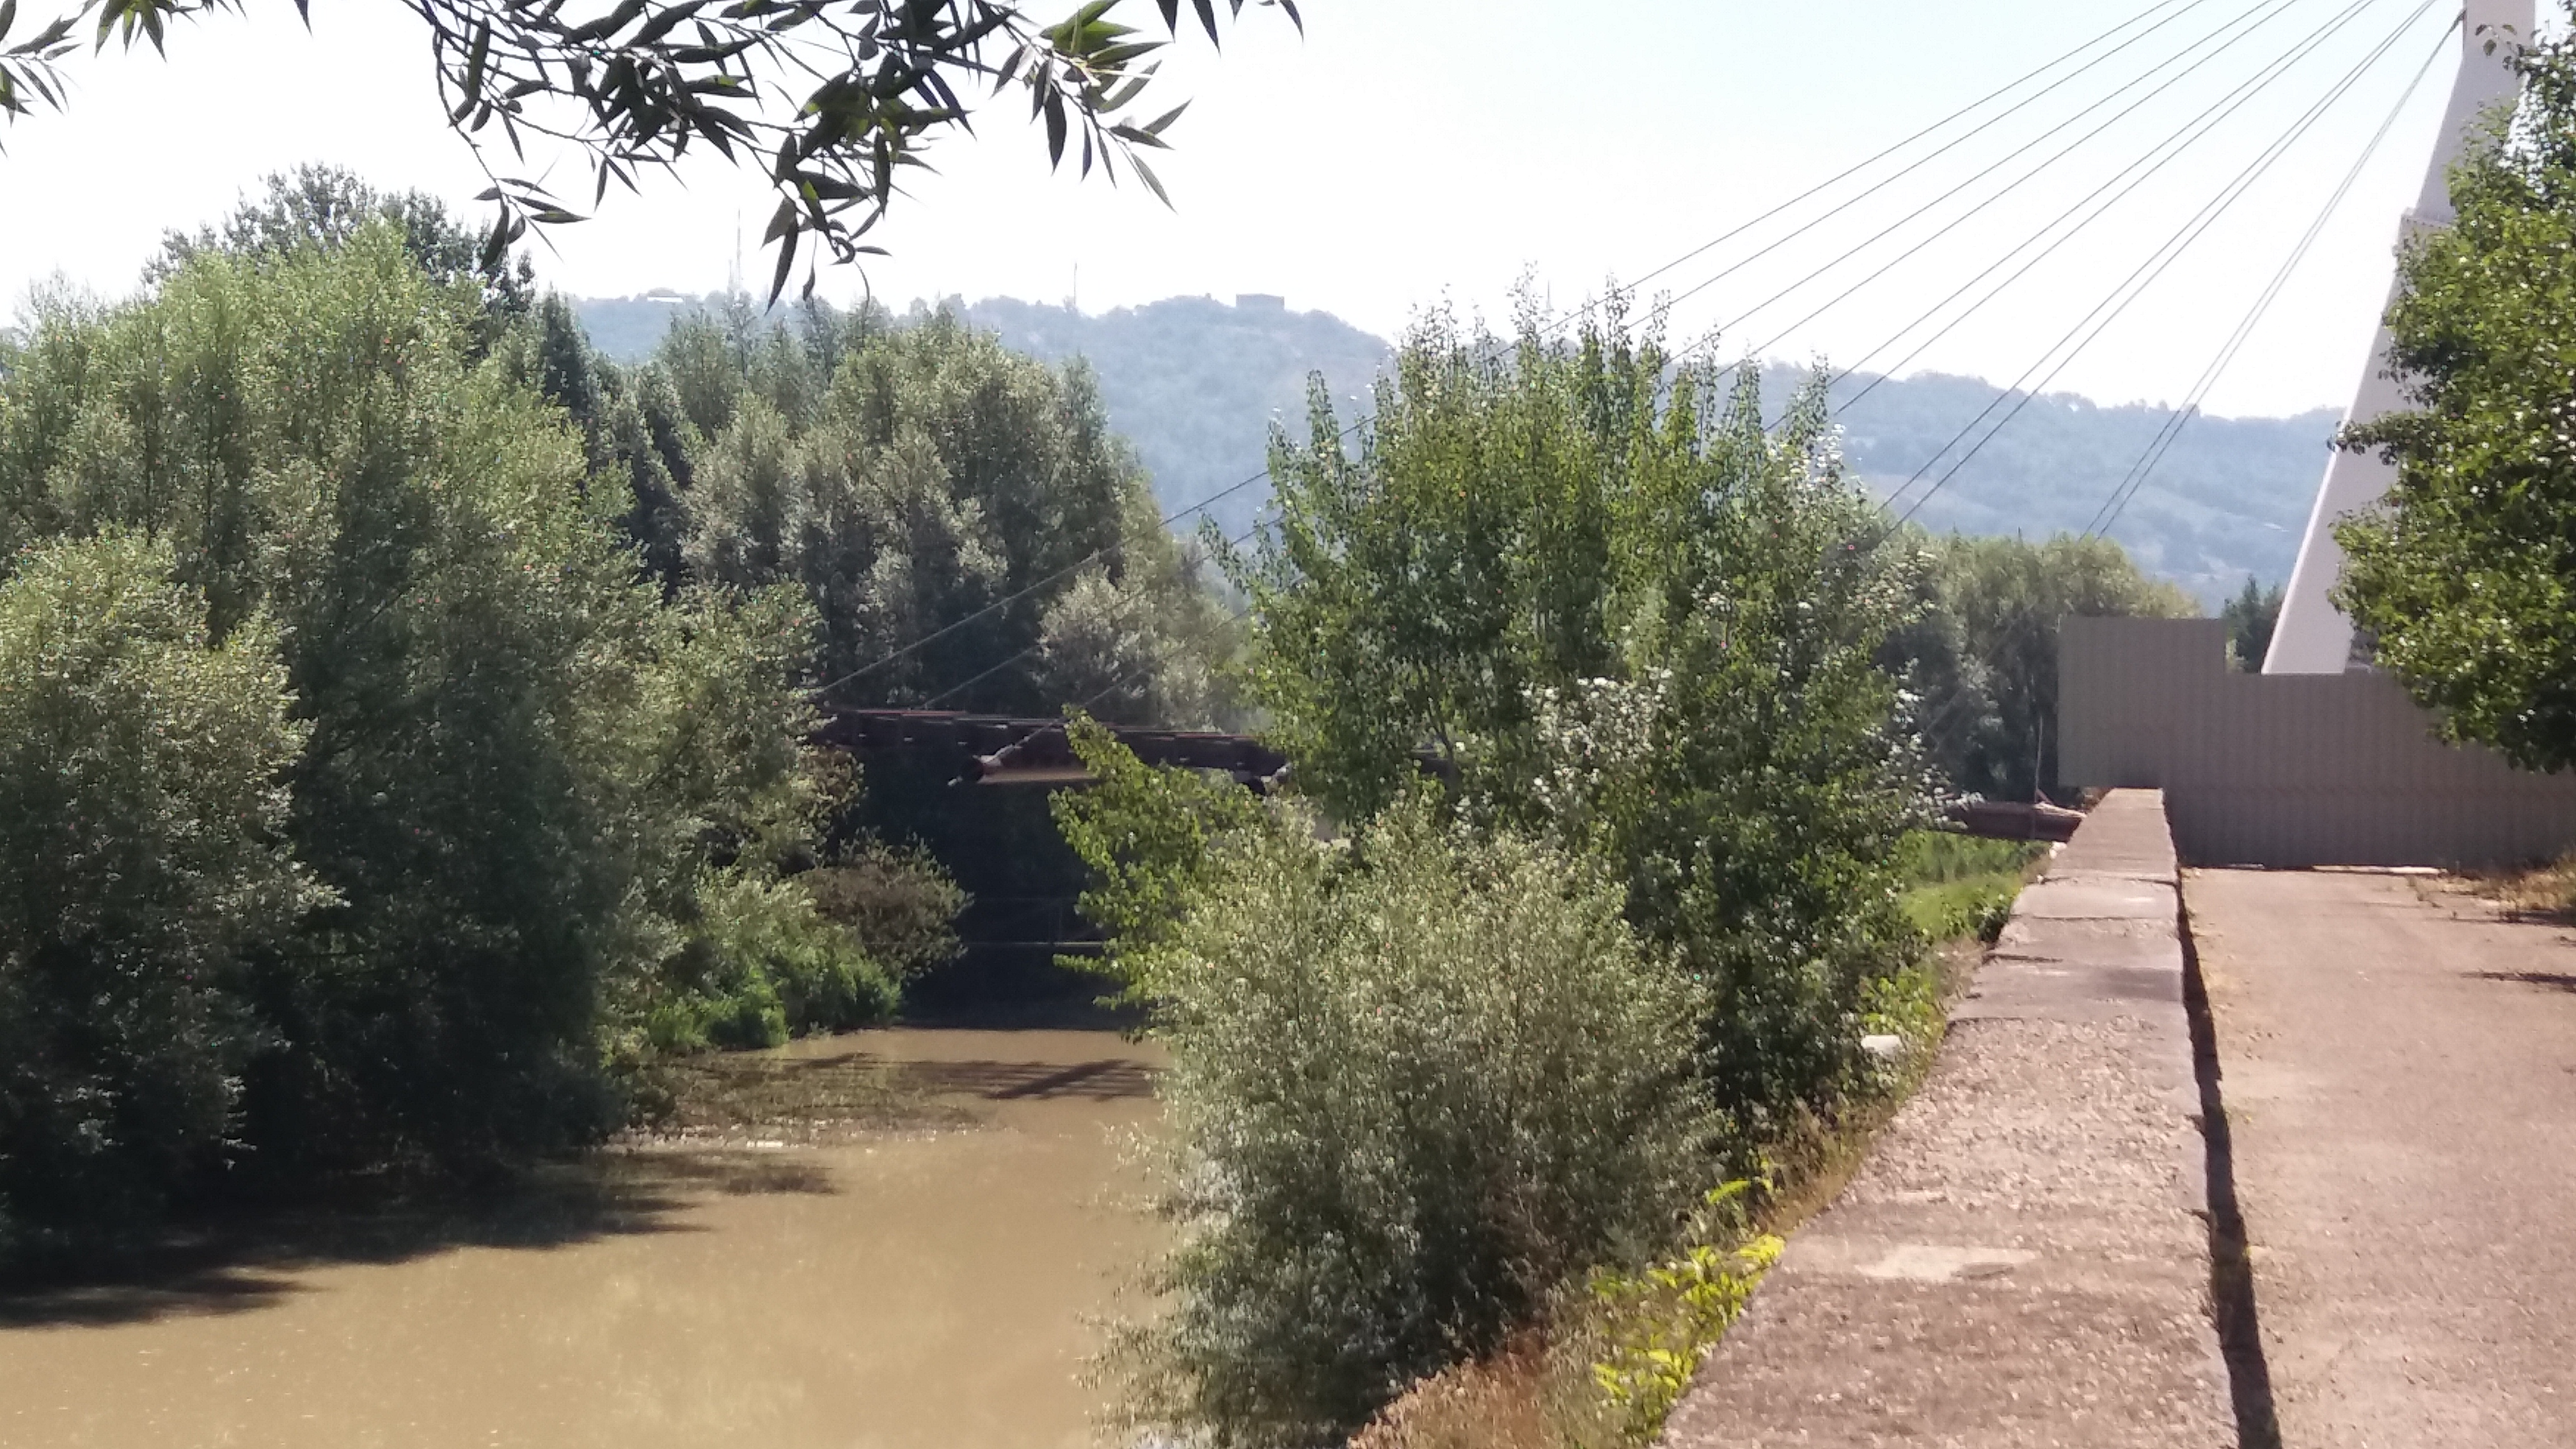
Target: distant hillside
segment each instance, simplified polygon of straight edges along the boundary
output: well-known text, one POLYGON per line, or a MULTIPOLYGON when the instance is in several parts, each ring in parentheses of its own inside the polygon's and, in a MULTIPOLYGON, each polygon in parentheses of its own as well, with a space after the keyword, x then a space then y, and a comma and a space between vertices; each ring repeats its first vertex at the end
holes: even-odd
POLYGON ((655 291, 631 298, 574 298, 575 310, 594 347, 619 362, 638 362, 649 356, 661 340, 674 316, 721 299, 712 294, 706 300, 671 291, 655 291))
MULTIPOLYGON (((968 319, 999 334, 1008 346, 1053 362, 1084 355, 1097 373, 1112 424, 1132 441, 1168 510, 1188 507, 1241 482, 1265 468, 1270 423, 1275 419, 1303 438, 1309 374, 1323 374, 1347 422, 1355 395, 1365 397, 1390 348, 1388 343, 1323 312, 1292 312, 1277 298, 1241 297, 1232 305, 1205 298, 1179 297, 1096 315, 1009 299, 988 299, 963 308, 968 319)), ((1207 511, 1229 535, 1243 532, 1269 495, 1264 483, 1228 496, 1207 511)))
MULTIPOLYGON (((2287 580, 2340 415, 2320 410, 2288 418, 2194 418, 2110 532, 2147 570, 2180 584, 2213 607, 2251 575, 2267 583, 2287 580)), ((2167 419, 2164 409, 2140 405, 2104 407, 2069 393, 2038 396, 1915 514, 1916 521, 1936 531, 2045 537, 2058 532, 2081 532, 2167 419)), ((1926 374, 1882 384, 1841 415, 1846 459, 1883 497, 1902 485, 2003 391, 1977 379, 1926 374)), ((1959 456, 1954 450, 1907 492, 1907 501, 1919 499, 1959 456)), ((1795 384, 1795 372, 1775 367, 1765 381, 1775 396, 1795 384)), ((1836 387, 1837 402, 1856 394, 1868 379, 1854 378, 1836 387)), ((1991 415, 1985 428, 2014 405, 2007 401, 1991 415)))
MULTIPOLYGON (((999 297, 961 306, 964 315, 1017 349, 1054 362, 1083 355, 1097 372, 1111 423, 1132 441, 1167 509, 1187 507, 1261 471, 1274 418, 1302 435, 1307 376, 1321 371, 1347 416, 1391 350, 1388 343, 1325 313, 1291 311, 1276 297, 1240 297, 1233 304, 1184 296, 1098 315, 999 297)), ((2288 418, 2200 418, 2192 422, 2112 533, 2152 572, 2179 583, 2213 606, 2251 576, 2266 582, 2286 580, 2338 416, 2323 410, 2288 418)), ((2070 393, 2039 396, 1918 512, 1915 520, 1935 530, 2032 536, 2081 531, 2163 422, 2163 410, 2139 405, 2103 407, 2070 393)), ((1851 466, 1884 497, 2001 393, 1978 379, 1926 374, 1881 384, 1840 417, 1851 466)), ((578 303, 596 346, 629 361, 648 355, 677 309, 696 303, 672 293, 578 303)), ((1246 527, 1268 491, 1256 483, 1208 510, 1230 534, 1246 527)), ((1767 395, 1781 400, 1798 381, 1794 368, 1766 368, 1767 395)), ((1868 379, 1854 378, 1836 387, 1837 402, 1855 396, 1868 379)), ((1955 457, 1952 453, 1907 495, 1917 498, 1955 457)))

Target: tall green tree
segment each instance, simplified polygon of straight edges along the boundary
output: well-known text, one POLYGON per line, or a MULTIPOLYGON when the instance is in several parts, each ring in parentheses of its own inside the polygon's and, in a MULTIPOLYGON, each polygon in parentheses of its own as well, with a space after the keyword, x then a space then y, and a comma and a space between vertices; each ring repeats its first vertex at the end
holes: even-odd
POLYGON ((241 1073, 260 1047, 260 1025, 240 998, 246 953, 292 942, 306 913, 330 901, 288 852, 286 772, 311 728, 292 719, 277 632, 261 614, 239 621, 219 643, 208 638, 204 595, 170 582, 171 548, 123 532, 38 545, 18 555, 0 588, 0 1262, 143 1222, 196 1175, 220 1165, 239 1124, 241 1073))
POLYGON ((688 527, 686 494, 695 473, 691 453, 702 445, 667 374, 657 366, 622 369, 594 350, 571 306, 560 293, 548 292, 493 345, 504 373, 562 408, 581 433, 592 480, 587 491, 613 497, 622 490, 630 505, 616 518, 619 531, 638 556, 641 572, 661 585, 667 598, 676 599, 686 578, 683 547, 688 527))
POLYGON ((1926 794, 1877 651, 1906 615, 1908 557, 1869 547, 1882 529, 1866 499, 1840 472, 1819 392, 1807 392, 1767 429, 1752 369, 1731 391, 1611 317, 1560 344, 1526 318, 1516 346, 1497 346, 1436 316, 1410 336, 1353 453, 1319 389, 1307 445, 1273 450, 1281 521, 1234 570, 1253 603, 1252 692, 1293 761, 1295 782, 1353 825, 1385 808, 1425 763, 1450 780, 1471 816, 1542 833, 1574 852, 1608 859, 1639 932, 1709 986, 1704 1066, 1718 1103, 1749 1126, 1830 1094, 1854 1058, 1859 995, 1909 953, 1890 864, 1898 835, 1918 818, 1926 794))
POLYGON ((2246 672, 2261 672, 2284 603, 2285 591, 2279 583, 2264 589, 2250 575, 2241 591, 2221 609, 2228 629, 2230 652, 2235 667, 2246 672))
POLYGON ((2070 616, 2189 617, 2199 612, 2196 602, 2176 587, 2145 576, 2115 541, 2062 535, 2036 544, 2017 538, 1956 536, 1918 542, 1925 562, 1921 616, 1890 643, 1884 658, 1918 697, 1917 717, 1928 755, 1955 789, 1998 799, 2027 801, 2056 788, 2057 644, 2060 622, 2070 616))
MULTIPOLYGON (((0 531, 9 543, 137 529, 163 540, 174 580, 202 593, 217 642, 270 617, 307 742, 288 768, 287 842, 334 899, 302 921, 292 942, 248 956, 239 992, 262 1026, 263 1048, 244 1068, 243 1132, 270 1171, 420 1157, 463 1167, 584 1140, 617 1120, 604 1064, 672 1002, 745 984, 744 951, 798 964, 778 931, 734 930, 723 912, 811 847, 823 801, 800 744, 811 719, 793 685, 810 643, 810 618, 794 594, 690 594, 668 608, 613 529, 629 497, 591 468, 583 433, 541 393, 475 344, 484 288, 423 273, 398 226, 377 219, 340 244, 194 255, 145 298, 109 309, 48 311, 0 378, 0 531)), ((772 894, 762 912, 812 911, 772 894)))
POLYGON ((2576 220, 2576 45, 2564 38, 2539 42, 2516 61, 2525 81, 2519 111, 2452 170, 2456 223, 2412 238, 2401 253, 2399 295, 2389 312, 2393 364, 2411 407, 2348 431, 2344 446, 2376 450, 2396 462, 2397 480, 2380 505, 2338 525, 2347 562, 2336 600, 2374 643, 2376 661, 2437 715, 2447 738, 2485 743, 2524 767, 2552 771, 2576 766, 2576 526, 2576 220))
POLYGON ((943 310, 899 326, 873 308, 845 318, 817 310, 794 327, 751 325, 747 317, 699 315, 676 323, 656 360, 705 442, 693 455, 685 561, 693 577, 721 586, 793 585, 803 590, 820 625, 827 696, 832 703, 921 705, 1047 715, 1075 703, 1122 722, 1205 723, 1221 706, 1210 664, 1228 638, 1191 558, 1161 526, 1147 481, 1106 423, 1090 373, 1078 364, 1056 371, 1017 355, 943 310))
POLYGON ((413 261, 440 284, 469 283, 482 289, 488 309, 501 324, 526 314, 533 297, 533 269, 523 253, 514 265, 507 256, 486 254, 481 236, 452 217, 443 201, 423 192, 383 192, 343 168, 308 164, 263 178, 258 199, 246 199, 222 220, 189 233, 175 229, 165 232, 160 256, 145 269, 148 280, 167 277, 200 252, 220 251, 243 256, 283 257, 308 247, 335 248, 352 240, 360 229, 379 220, 397 228, 413 261))

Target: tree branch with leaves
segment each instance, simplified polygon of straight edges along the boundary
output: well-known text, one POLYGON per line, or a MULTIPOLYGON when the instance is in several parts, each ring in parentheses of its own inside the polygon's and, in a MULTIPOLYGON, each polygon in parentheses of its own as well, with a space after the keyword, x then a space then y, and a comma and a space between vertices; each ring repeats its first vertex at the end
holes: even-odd
MULTIPOLYGON (((635 192, 649 172, 673 173, 692 150, 709 149, 732 164, 763 166, 779 199, 763 240, 777 252, 770 299, 778 299, 803 256, 809 295, 820 256, 844 263, 884 251, 870 239, 935 138, 972 129, 978 93, 989 102, 1017 88, 1046 136, 1051 166, 1076 158, 1085 177, 1097 169, 1116 182, 1122 166, 1168 205, 1170 199, 1142 153, 1169 148, 1165 136, 1187 103, 1150 114, 1144 103, 1165 49, 1195 21, 1214 44, 1247 0, 1156 0, 1162 36, 1113 19, 1123 0, 1090 0, 1053 25, 1001 0, 620 0, 596 15, 568 17, 569 0, 403 0, 429 31, 431 58, 447 124, 467 142, 490 183, 479 199, 494 205, 485 268, 535 228, 580 222, 584 201, 527 174, 531 145, 566 147, 585 161, 593 211, 614 184, 635 192)), ((87 28, 94 51, 144 40, 165 54, 172 21, 219 12, 246 14, 245 0, 89 0, 12 46, 19 0, 0 0, 0 114, 15 120, 38 104, 65 109, 64 65, 87 28)), ((1294 0, 1254 0, 1277 8, 1303 28, 1294 0)), ((295 0, 308 25, 310 0, 295 0)))

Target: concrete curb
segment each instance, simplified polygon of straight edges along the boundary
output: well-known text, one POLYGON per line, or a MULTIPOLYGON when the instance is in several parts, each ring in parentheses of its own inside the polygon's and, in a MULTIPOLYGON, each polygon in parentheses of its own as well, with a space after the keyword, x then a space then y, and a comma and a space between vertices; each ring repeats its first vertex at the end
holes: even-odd
POLYGON ((1664 1442, 1679 1449, 1755 1446, 2083 1446, 2087 1449, 2196 1449, 2238 1442, 2229 1383, 2211 1313, 2207 1184, 2176 859, 2157 793, 2121 790, 2096 809, 2040 882, 2027 889, 1954 1019, 1934 1071, 1833 1206, 1804 1228, 1670 1420, 1664 1442))

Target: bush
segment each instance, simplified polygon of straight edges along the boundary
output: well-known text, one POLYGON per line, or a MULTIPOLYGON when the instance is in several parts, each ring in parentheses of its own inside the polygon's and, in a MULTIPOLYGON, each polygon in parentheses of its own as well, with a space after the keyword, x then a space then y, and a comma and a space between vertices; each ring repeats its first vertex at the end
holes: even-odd
POLYGON ((1226 561, 1252 603, 1251 691, 1293 764, 1292 782, 1342 819, 1364 820, 1436 758, 1465 816, 1533 833, 1606 869, 1624 890, 1629 923, 1709 988, 1702 1059, 1709 1095, 1753 1142, 1830 1101, 1862 1063, 1858 1011, 1867 984, 1902 967, 1915 944, 1898 911, 1891 859, 1900 832, 1922 821, 1929 789, 1879 655, 1919 589, 1910 551, 1872 546, 1887 534, 1884 516, 1843 472, 1819 380, 1766 422, 1756 368, 1728 384, 1712 364, 1680 362, 1613 312, 1556 341, 1527 315, 1515 347, 1468 335, 1437 314, 1410 334, 1353 451, 1319 395, 1306 447, 1274 446, 1278 518, 1252 552, 1226 561))
POLYGON ((210 648, 202 594, 169 584, 172 550, 125 534, 44 546, 21 555, 0 591, 0 1256, 43 1246, 140 1223, 193 1171, 217 1163, 234 1123, 239 1074, 259 1036, 233 994, 240 951, 282 938, 319 896, 279 842, 288 802, 280 778, 306 734, 292 721, 274 631, 257 615, 210 648))
POLYGON ((1918 886, 2007 875, 2016 877, 2050 852, 2046 842, 1989 839, 1946 830, 1925 830, 1908 833, 1899 844, 1897 867, 1907 883, 1918 886))
POLYGON ((900 993, 890 973, 867 954, 848 930, 820 913, 800 880, 776 881, 738 871, 710 881, 700 894, 702 917, 677 975, 682 988, 656 1004, 649 1017, 648 1040, 657 1051, 675 1055, 714 1047, 751 1048, 781 1045, 793 1035, 854 1028, 882 1021, 892 1014, 900 993))
POLYGON ((832 864, 798 877, 821 915, 839 924, 854 937, 861 950, 900 983, 955 960, 962 950, 955 927, 969 897, 927 853, 903 851, 872 841, 832 864))
POLYGON ((1909 885, 1902 898, 1903 910, 1917 932, 1931 943, 1971 937, 1992 943, 1999 935, 2030 869, 2049 854, 2046 843, 1992 840, 1943 831, 1917 831, 1903 838, 1898 854, 1898 867, 1909 885))
POLYGON ((1559 1283, 1597 1263, 1635 1262, 1663 1242, 1705 1179, 1710 1123, 1691 1084, 1690 1056, 1704 1000, 1691 983, 1641 946, 1621 917, 1621 891, 1581 864, 1531 842, 1448 827, 1416 796, 1400 801, 1348 847, 1316 842, 1311 818, 1288 805, 1268 827, 1232 833, 1218 846, 1209 886, 1165 941, 1137 959, 1137 984, 1174 1059, 1166 1084, 1185 1237, 1161 1274, 1171 1312, 1124 1342, 1139 1417, 1165 1428, 1247 1446, 1338 1443, 1417 1377, 1460 1357, 1491 1352, 1559 1283))

